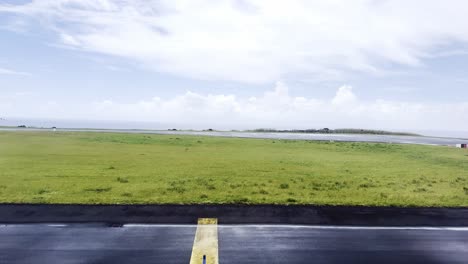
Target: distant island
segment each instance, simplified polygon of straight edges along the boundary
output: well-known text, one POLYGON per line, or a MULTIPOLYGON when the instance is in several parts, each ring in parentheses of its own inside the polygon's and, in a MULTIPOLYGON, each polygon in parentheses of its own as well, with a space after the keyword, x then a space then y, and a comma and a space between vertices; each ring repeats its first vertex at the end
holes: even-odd
POLYGON ((248 132, 273 133, 297 133, 320 134, 360 134, 383 135, 388 135, 411 136, 422 136, 416 133, 402 132, 395 132, 382 130, 360 129, 347 128, 339 129, 331 129, 327 128, 317 129, 296 129, 282 130, 266 128, 258 128, 260 129, 248 130, 248 132))

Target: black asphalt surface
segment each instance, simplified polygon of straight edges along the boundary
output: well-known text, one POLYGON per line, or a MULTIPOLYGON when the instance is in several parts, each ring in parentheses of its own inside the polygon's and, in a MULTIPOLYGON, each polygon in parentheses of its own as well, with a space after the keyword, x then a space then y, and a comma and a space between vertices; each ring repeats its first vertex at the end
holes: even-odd
POLYGON ((153 224, 191 224, 196 223, 199 217, 217 218, 223 224, 263 224, 318 225, 361 226, 423 226, 468 227, 468 208, 418 207, 407 208, 402 207, 348 206, 285 205, 243 205, 221 204, 177 205, 178 204, 150 205, 90 205, 68 204, 0 204, 0 223, 8 224, 73 223, 106 223, 110 225, 128 223, 153 224))
MULTIPOLYGON (((218 229, 220 264, 235 263, 402 263, 468 263, 468 228, 394 228, 299 226, 271 225, 221 225, 218 229)), ((63 264, 76 263, 189 263, 196 225, 125 225, 121 227, 112 227, 96 224, 49 225, 44 224, 28 224, 24 225, 0 225, 0 263, 59 263, 63 264)))

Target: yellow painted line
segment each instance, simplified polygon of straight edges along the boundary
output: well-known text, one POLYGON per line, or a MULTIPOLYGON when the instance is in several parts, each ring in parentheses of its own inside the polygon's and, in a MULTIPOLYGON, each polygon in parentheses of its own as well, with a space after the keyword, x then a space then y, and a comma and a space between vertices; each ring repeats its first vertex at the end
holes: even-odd
POLYGON ((207 257, 206 258, 206 264, 218 264, 218 241, 217 218, 199 218, 193 246, 190 264, 203 264, 203 256, 207 257))

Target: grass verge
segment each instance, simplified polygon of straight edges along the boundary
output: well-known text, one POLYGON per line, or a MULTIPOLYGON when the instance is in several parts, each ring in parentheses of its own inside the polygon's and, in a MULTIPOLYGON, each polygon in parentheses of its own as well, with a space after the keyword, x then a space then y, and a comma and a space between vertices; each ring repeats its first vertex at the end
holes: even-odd
POLYGON ((468 154, 466 150, 449 147, 369 143, 326 142, 291 140, 247 139, 190 136, 78 132, 25 132, 0 132, 0 203, 70 203, 93 204, 162 204, 166 203, 187 204, 215 203, 220 204, 302 204, 400 206, 468 206, 468 154))

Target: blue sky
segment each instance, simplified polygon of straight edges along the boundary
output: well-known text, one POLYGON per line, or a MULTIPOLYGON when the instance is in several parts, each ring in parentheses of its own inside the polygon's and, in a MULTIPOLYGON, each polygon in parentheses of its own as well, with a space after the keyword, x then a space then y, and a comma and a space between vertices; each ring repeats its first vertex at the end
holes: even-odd
POLYGON ((236 128, 273 127, 283 128, 328 127, 358 127, 403 130, 449 130, 468 131, 468 23, 465 17, 468 7, 467 1, 451 1, 445 4, 440 1, 320 1, 276 1, 111 1, 44 0, 40 1, 0 1, 0 118, 29 118, 134 121, 178 124, 182 126, 236 128))

